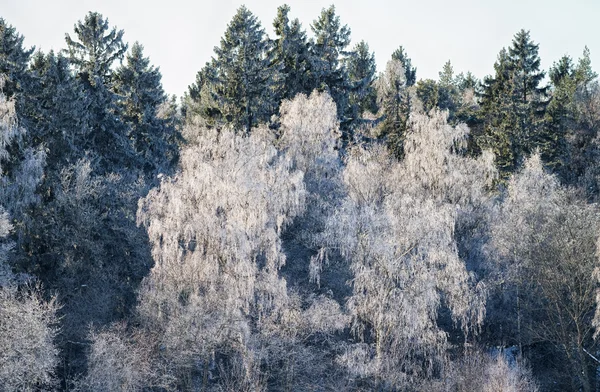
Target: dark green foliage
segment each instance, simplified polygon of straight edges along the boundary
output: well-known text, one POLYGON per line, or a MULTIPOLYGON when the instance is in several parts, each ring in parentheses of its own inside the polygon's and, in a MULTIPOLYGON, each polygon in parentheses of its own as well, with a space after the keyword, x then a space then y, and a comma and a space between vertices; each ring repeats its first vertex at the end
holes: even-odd
MULTIPOLYGON (((219 114, 225 122, 232 125, 235 129, 249 133, 253 127, 262 122, 266 122, 275 111, 278 102, 275 98, 275 94, 280 78, 278 67, 271 66, 270 50, 271 46, 258 20, 246 7, 241 6, 228 26, 219 46, 215 47, 214 80, 208 80, 213 83, 214 95, 219 114)), ((212 76, 207 72, 203 76, 212 76)))
POLYGON ((547 139, 543 132, 543 119, 547 103, 547 88, 539 86, 545 74, 540 69, 540 60, 538 54, 538 45, 531 41, 529 32, 522 30, 515 35, 512 45, 508 50, 504 49, 499 53, 495 68, 495 76, 484 78, 484 89, 481 100, 484 119, 484 132, 478 141, 479 147, 492 149, 496 156, 496 163, 504 179, 521 164, 524 158, 532 153, 543 144, 543 140, 547 139))
POLYGON ((417 82, 416 89, 417 96, 421 101, 423 105, 423 110, 427 113, 433 109, 439 107, 440 96, 439 95, 440 93, 438 84, 435 80, 429 79, 422 79, 417 82))
MULTIPOLYGON (((380 74, 377 83, 377 101, 381 116, 381 121, 378 127, 379 131, 379 138, 384 139, 388 147, 396 158, 401 159, 404 154, 404 140, 412 104, 412 97, 416 80, 416 68, 412 67, 411 61, 401 45, 392 55, 392 59, 388 62, 384 73, 380 74)), ((438 99, 438 93, 435 88, 427 99, 429 105, 437 105, 438 99)))
POLYGON ((111 68, 115 61, 121 61, 127 49, 127 45, 122 41, 123 31, 117 31, 114 27, 110 30, 108 20, 98 13, 91 12, 86 15, 84 22, 80 21, 73 27, 77 38, 72 38, 66 33, 67 55, 77 74, 77 80, 83 87, 86 99, 85 113, 89 134, 82 148, 91 154, 95 162, 94 167, 101 173, 113 171, 126 166, 138 166, 140 163, 127 136, 127 130, 125 125, 117 116, 117 98, 112 89, 114 80, 111 68))
POLYGON ((402 64, 399 60, 393 59, 387 63, 384 73, 380 75, 377 84, 378 104, 380 108, 381 121, 378 127, 379 133, 379 138, 385 140, 388 147, 396 158, 401 159, 404 154, 404 140, 412 104, 409 88, 406 83, 405 71, 402 64))
POLYGON ((207 126, 214 127, 223 122, 223 117, 217 101, 218 98, 215 91, 215 81, 217 77, 217 69, 216 62, 213 58, 211 62, 207 62, 203 68, 197 73, 195 82, 189 86, 188 90, 183 99, 182 113, 185 118, 189 119, 197 117, 202 119, 207 126))
POLYGON ((117 105, 119 114, 128 129, 128 138, 132 143, 135 154, 143 160, 143 169, 146 174, 156 174, 167 171, 172 167, 177 158, 177 132, 175 128, 175 111, 174 104, 170 102, 163 90, 161 82, 162 76, 158 69, 150 65, 149 59, 143 56, 143 47, 136 41, 126 59, 126 64, 118 68, 115 74, 114 88, 118 98, 117 105))
POLYGON ((291 8, 287 5, 278 7, 277 16, 273 22, 273 26, 275 30, 276 37, 273 42, 274 44, 271 50, 274 64, 278 65, 282 75, 283 81, 279 95, 279 99, 291 99, 299 93, 310 94, 315 85, 314 75, 311 69, 311 62, 307 37, 298 19, 290 20, 288 14, 291 8))
POLYGON ((376 74, 376 64, 374 55, 369 49, 369 45, 364 41, 360 41, 353 49, 348 60, 348 74, 352 89, 350 95, 351 117, 355 119, 360 118, 365 111, 372 113, 377 113, 375 82, 376 74))
POLYGON ((417 69, 412 66, 412 62, 402 45, 392 53, 392 59, 400 61, 405 71, 406 83, 407 86, 414 86, 417 80, 416 75, 417 69))
POLYGON ((30 57, 35 48, 25 49, 23 46, 24 37, 17 33, 16 29, 0 17, 0 74, 4 75, 5 79, 3 91, 7 98, 11 98, 16 94, 22 93, 26 87, 28 80, 27 68, 30 57))
POLYGON ((321 15, 315 20, 311 26, 314 38, 311 42, 311 62, 316 88, 329 93, 336 103, 339 117, 344 125, 349 109, 349 92, 350 88, 347 70, 344 63, 344 59, 347 54, 346 49, 350 42, 350 28, 346 25, 342 25, 339 17, 335 12, 335 5, 322 10, 321 15))
POLYGON ((79 77, 86 83, 93 87, 99 84, 105 85, 109 84, 112 74, 111 67, 114 62, 122 59, 127 49, 127 45, 123 41, 123 30, 118 30, 114 27, 109 30, 109 21, 97 12, 89 12, 86 16, 83 22, 79 21, 74 27, 74 31, 77 37, 73 39, 68 33, 65 37, 68 49, 66 51, 71 62, 75 67, 79 77))
POLYGON ((74 162, 81 157, 85 147, 84 141, 89 137, 87 118, 84 114, 88 104, 88 99, 81 84, 77 83, 69 68, 69 60, 61 54, 56 54, 51 50, 47 55, 39 51, 34 55, 30 67, 32 86, 30 94, 24 99, 24 109, 21 114, 27 124, 29 145, 42 146, 47 150, 47 164, 50 171, 56 170, 62 165, 74 162))
POLYGON ((545 123, 545 143, 541 146, 542 155, 548 166, 556 171, 566 183, 573 184, 583 181, 584 176, 589 178, 594 166, 588 164, 597 158, 597 147, 593 140, 596 136, 597 128, 588 115, 590 106, 594 100, 594 80, 597 76, 592 69, 588 49, 586 48, 581 58, 575 66, 570 57, 564 56, 551 67, 549 74, 552 83, 551 98, 546 112, 545 123))

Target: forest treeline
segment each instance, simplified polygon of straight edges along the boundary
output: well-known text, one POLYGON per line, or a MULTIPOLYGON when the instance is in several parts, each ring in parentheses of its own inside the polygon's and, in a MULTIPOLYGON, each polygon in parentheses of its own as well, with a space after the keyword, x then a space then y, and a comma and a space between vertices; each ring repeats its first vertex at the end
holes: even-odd
POLYGON ((586 47, 578 60, 563 56, 547 72, 541 69, 537 43, 522 29, 498 55, 493 74, 480 80, 470 72, 456 74, 448 61, 435 80, 420 78, 406 50, 400 45, 380 73, 366 41, 350 46, 352 33, 330 6, 305 29, 286 4, 277 9, 271 38, 248 8, 238 8, 215 51, 179 102, 163 92, 160 70, 149 62, 140 43, 126 44, 124 34, 99 13, 90 12, 65 35, 65 49, 46 53, 24 46, 24 38, 8 21, 0 20, 0 391, 373 391, 593 391, 599 389, 600 213, 600 87, 586 47))

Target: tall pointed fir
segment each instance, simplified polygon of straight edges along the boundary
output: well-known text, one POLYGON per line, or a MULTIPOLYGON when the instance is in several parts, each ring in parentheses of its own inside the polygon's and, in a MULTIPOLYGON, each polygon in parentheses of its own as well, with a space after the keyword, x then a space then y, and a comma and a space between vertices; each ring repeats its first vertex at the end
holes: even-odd
POLYGON ((316 88, 328 92, 336 103, 338 113, 338 117, 341 121, 342 128, 347 128, 347 114, 349 107, 349 95, 350 85, 344 59, 347 54, 345 50, 350 42, 350 28, 346 25, 342 25, 339 17, 335 12, 335 6, 331 5, 328 9, 323 9, 320 15, 311 26, 314 36, 310 46, 311 50, 311 64, 314 74, 316 88))
POLYGON ((598 160, 596 144, 592 141, 596 136, 597 131, 593 125, 586 121, 582 103, 590 101, 590 87, 597 74, 592 70, 589 51, 586 47, 576 66, 569 56, 564 56, 550 68, 549 75, 551 83, 551 98, 546 111, 544 133, 546 137, 540 149, 545 162, 559 174, 562 180, 570 184, 575 184, 589 173, 593 166, 588 163, 598 160))
POLYGON ((100 13, 90 12, 74 26, 75 38, 66 33, 67 50, 65 50, 89 101, 89 105, 86 111, 89 131, 86 142, 85 147, 97 160, 96 169, 100 172, 106 172, 115 171, 125 166, 135 165, 136 158, 128 137, 126 128, 116 115, 116 95, 112 90, 114 79, 112 67, 116 61, 121 61, 127 49, 127 45, 123 41, 123 31, 109 27, 109 22, 100 13))
POLYGON ((378 127, 379 131, 379 137, 386 141, 389 150, 397 159, 401 159, 404 155, 404 141, 411 109, 411 99, 409 89, 406 82, 406 72, 400 60, 392 59, 387 63, 385 71, 380 75, 377 81, 377 99, 380 110, 380 115, 381 121, 378 127))
POLYGON ((348 72, 351 84, 350 102, 352 118, 356 119, 360 118, 365 111, 376 113, 377 109, 375 84, 376 74, 376 64, 374 54, 370 51, 369 46, 365 41, 361 41, 355 45, 347 62, 348 72))
POLYGON ((216 60, 213 57, 201 70, 197 72, 195 82, 188 86, 188 91, 184 94, 182 107, 181 109, 183 118, 189 122, 200 122, 205 126, 211 128, 224 123, 223 117, 216 92, 217 70, 216 60))
POLYGON ((412 62, 405 50, 403 46, 401 46, 393 52, 391 56, 393 60, 398 60, 402 65, 404 69, 406 80, 406 86, 414 86, 417 80, 416 75, 417 69, 412 66, 412 62))
POLYGON ((307 36, 301 24, 297 18, 291 21, 288 15, 291 8, 287 5, 283 5, 278 8, 276 17, 273 22, 273 25, 276 37, 273 41, 273 45, 271 49, 271 55, 273 59, 273 63, 280 66, 283 80, 283 84, 279 98, 282 99, 292 99, 299 93, 311 94, 310 93, 314 87, 313 75, 310 67, 310 59, 307 36))
POLYGON ((143 46, 136 42, 126 57, 126 63, 116 70, 114 88, 119 98, 117 104, 120 116, 129 130, 128 137, 132 142, 135 153, 142 159, 144 172, 149 175, 168 172, 177 158, 177 135, 174 112, 172 105, 164 91, 161 82, 162 76, 158 68, 150 65, 150 60, 143 55, 143 46))
POLYGON ((51 51, 48 53, 38 52, 33 56, 30 68, 32 79, 32 89, 25 101, 24 115, 27 119, 29 143, 34 146, 44 145, 48 153, 47 159, 48 171, 57 172, 62 165, 75 162, 83 155, 84 144, 87 122, 84 115, 88 102, 82 85, 77 82, 69 68, 69 60, 61 54, 51 51))
POLYGON ((272 61, 270 57, 270 43, 267 39, 258 19, 245 6, 241 6, 229 24, 219 46, 214 48, 216 56, 214 60, 215 74, 209 76, 214 76, 214 92, 219 112, 225 122, 232 125, 235 129, 247 133, 259 123, 267 122, 276 109, 278 103, 275 96, 280 77, 278 66, 272 66, 272 61))
POLYGON ((496 160, 501 176, 505 178, 519 166, 525 157, 531 154, 535 149, 541 145, 544 138, 542 131, 543 119, 547 102, 546 98, 547 88, 539 86, 544 76, 544 72, 540 70, 540 59, 538 53, 538 45, 532 42, 528 31, 522 30, 515 35, 511 48, 502 50, 495 65, 496 76, 485 78, 482 99, 482 104, 484 117, 484 131, 479 143, 481 148, 491 148, 496 156, 496 160))
POLYGON ((15 28, 7 23, 4 19, 0 17, 0 73, 4 75, 4 83, 3 92, 8 98, 12 98, 16 94, 22 93, 28 79, 28 73, 27 69, 29 60, 35 48, 27 49, 23 47, 23 43, 24 37, 17 32, 15 28))

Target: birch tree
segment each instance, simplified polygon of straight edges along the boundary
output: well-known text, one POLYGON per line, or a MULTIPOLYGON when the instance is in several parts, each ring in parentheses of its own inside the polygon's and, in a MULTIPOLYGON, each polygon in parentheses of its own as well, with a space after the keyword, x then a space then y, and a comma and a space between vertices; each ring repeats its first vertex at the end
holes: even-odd
POLYGON ((328 230, 323 240, 349 260, 353 274, 352 285, 353 293, 346 304, 352 318, 352 329, 357 340, 339 359, 355 376, 372 378, 377 385, 400 388, 431 377, 441 371, 448 342, 446 333, 437 323, 441 306, 448 307, 455 323, 461 327, 466 336, 483 323, 485 294, 484 287, 477 286, 458 254, 454 233, 457 216, 468 205, 485 197, 485 187, 493 179, 494 173, 489 156, 476 160, 458 155, 454 147, 464 142, 468 131, 465 127, 452 128, 446 124, 446 114, 438 112, 431 116, 413 115, 406 141, 406 156, 403 162, 396 162, 387 150, 382 146, 358 147, 350 152, 343 173, 343 180, 348 196, 330 220, 328 230))

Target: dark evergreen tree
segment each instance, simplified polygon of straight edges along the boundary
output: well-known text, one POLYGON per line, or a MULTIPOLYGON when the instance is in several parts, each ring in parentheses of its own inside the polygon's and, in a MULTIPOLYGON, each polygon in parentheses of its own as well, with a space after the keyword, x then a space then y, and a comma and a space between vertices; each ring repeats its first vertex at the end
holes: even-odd
MULTIPOLYGON (((271 47, 257 18, 243 5, 229 24, 219 46, 215 48, 216 57, 214 62, 215 72, 213 83, 215 96, 220 115, 226 123, 233 125, 238 130, 249 133, 253 127, 262 122, 267 122, 271 115, 275 113, 277 105, 276 91, 280 84, 280 75, 278 66, 272 66, 273 62, 270 57, 271 47)), ((207 71, 206 76, 213 76, 207 71)))
MULTIPOLYGON (((0 17, 0 74, 3 74, 5 79, 4 83, 3 92, 7 98, 11 98, 23 92, 28 82, 28 63, 31 56, 34 51, 34 48, 27 49, 23 47, 23 43, 24 37, 17 33, 16 29, 0 17)), ((17 97, 17 105, 20 104, 20 97, 17 97)))
POLYGON ((562 180, 570 184, 576 184, 594 165, 588 164, 597 160, 598 154, 594 141, 598 130, 584 118, 586 110, 582 110, 582 103, 592 100, 589 89, 597 75, 592 69, 588 49, 586 48, 581 59, 576 66, 569 56, 563 56, 558 62, 554 63, 549 72, 549 77, 552 85, 551 98, 546 111, 544 135, 547 137, 541 147, 542 156, 549 166, 559 173, 562 180))
POLYGON ((353 49, 348 60, 348 73, 352 87, 350 95, 350 101, 352 118, 358 118, 366 111, 373 113, 377 112, 375 83, 376 73, 376 64, 374 55, 369 49, 369 45, 364 41, 360 41, 353 49))
POLYGON ((310 56, 306 33, 298 19, 290 20, 288 15, 291 8, 287 5, 283 5, 278 8, 276 17, 273 23, 276 36, 271 49, 271 56, 275 65, 279 66, 282 74, 283 84, 279 98, 282 99, 291 99, 299 93, 309 94, 315 86, 315 83, 311 69, 310 56))
POLYGON ((311 41, 311 66, 315 80, 315 88, 328 91, 336 103, 339 118, 342 122, 342 127, 346 128, 346 119, 349 108, 349 97, 350 85, 344 59, 347 54, 345 50, 350 42, 350 28, 346 25, 342 25, 339 17, 335 12, 335 6, 331 5, 328 9, 323 9, 320 16, 310 25, 315 38, 311 41))
POLYGON ((468 89, 472 89, 476 94, 480 88, 480 81, 469 71, 465 74, 461 72, 457 75, 456 80, 457 85, 460 91, 463 92, 468 89))
POLYGON ((406 75, 402 62, 396 59, 392 59, 387 63, 385 71, 380 75, 377 81, 377 98, 380 111, 379 137, 386 141, 387 146, 396 158, 401 159, 404 155, 404 141, 412 105, 410 90, 406 83, 406 75))
POLYGON ((117 104, 122 120, 129 129, 128 138, 132 142, 135 153, 142 159, 144 172, 155 175, 162 172, 168 172, 175 162, 177 155, 177 135, 174 112, 161 84, 162 75, 158 69, 150 65, 150 60, 143 55, 143 46, 136 42, 126 57, 126 64, 118 68, 115 75, 114 88, 119 98, 117 104))
POLYGON ((111 68, 116 61, 121 61, 127 49, 127 45, 122 41, 123 31, 109 28, 108 20, 98 13, 92 11, 86 15, 84 20, 77 23, 74 28, 76 38, 66 34, 67 47, 66 51, 77 75, 77 79, 82 85, 87 98, 88 106, 84 112, 87 117, 89 132, 84 148, 93 155, 97 161, 94 167, 101 172, 117 171, 121 168, 128 166, 139 166, 139 161, 127 136, 127 129, 117 115, 116 96, 113 90, 114 72, 111 68))
POLYGON ((188 87, 188 92, 186 92, 183 98, 182 113, 183 117, 189 121, 201 119, 206 126, 210 127, 214 127, 224 122, 222 113, 218 102, 218 98, 216 92, 217 68, 215 58, 206 63, 204 67, 197 73, 195 82, 188 87))
POLYGON ((440 89, 438 84, 435 80, 431 79, 422 79, 417 82, 416 87, 416 94, 419 99, 423 105, 423 109, 425 113, 429 113, 433 109, 439 107, 440 97, 440 89))
POLYGON ((496 161, 501 174, 505 178, 521 164, 524 158, 532 153, 543 144, 548 135, 543 135, 543 119, 547 102, 546 95, 547 87, 539 87, 545 73, 539 70, 540 60, 538 54, 538 45, 532 42, 528 31, 522 30, 515 35, 512 45, 508 51, 504 49, 500 52, 495 68, 496 72, 495 77, 487 77, 484 81, 484 91, 482 97, 482 105, 484 113, 484 132, 479 142, 480 147, 492 149, 496 156, 496 161))
POLYGON ((407 86, 414 86, 417 80, 416 75, 417 69, 412 66, 412 62, 405 51, 406 50, 401 46, 393 52, 391 58, 400 61, 405 71, 406 83, 407 86))
POLYGON ((68 59, 61 54, 56 54, 52 50, 47 54, 38 51, 33 57, 30 67, 32 86, 30 93, 24 101, 23 115, 28 125, 28 136, 29 144, 33 146, 44 146, 47 152, 47 162, 49 171, 53 172, 65 164, 75 162, 84 154, 84 141, 88 136, 88 132, 85 111, 88 106, 87 97, 81 84, 77 83, 70 70, 68 59))
POLYGON ((461 99, 458 87, 457 82, 451 62, 447 61, 444 65, 442 70, 439 73, 440 99, 438 105, 442 110, 449 110, 449 121, 452 122, 456 115, 461 99))

